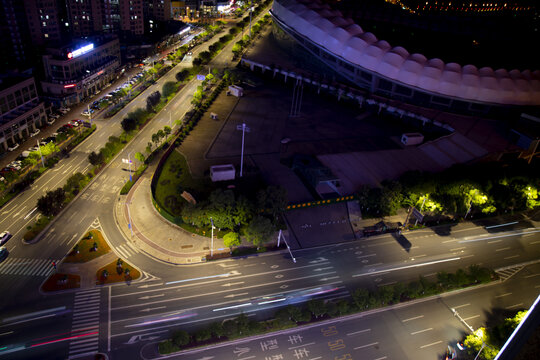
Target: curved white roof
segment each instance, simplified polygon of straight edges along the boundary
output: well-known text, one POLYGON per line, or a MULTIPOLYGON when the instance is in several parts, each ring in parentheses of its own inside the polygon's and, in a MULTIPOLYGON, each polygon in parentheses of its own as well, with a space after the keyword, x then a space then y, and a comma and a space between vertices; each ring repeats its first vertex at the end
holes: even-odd
POLYGON ((512 105, 540 105, 540 70, 526 71, 500 69, 496 70, 486 67, 479 69, 472 65, 461 66, 455 63, 445 63, 439 59, 428 59, 420 54, 411 54, 401 46, 392 47, 385 40, 378 40, 374 34, 363 31, 361 27, 342 15, 340 11, 330 8, 328 4, 315 0, 274 0, 272 12, 275 17, 318 45, 354 64, 411 87, 419 88, 432 93, 473 101, 512 105))

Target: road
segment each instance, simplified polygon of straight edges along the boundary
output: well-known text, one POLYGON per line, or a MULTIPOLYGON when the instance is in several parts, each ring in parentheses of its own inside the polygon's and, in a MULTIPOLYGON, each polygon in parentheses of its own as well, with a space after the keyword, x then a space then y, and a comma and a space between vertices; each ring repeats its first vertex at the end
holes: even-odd
MULTIPOLYGON (((168 106, 156 116, 75 201, 70 204, 36 245, 22 245, 20 238, 24 225, 16 221, 29 208, 10 208, 11 223, 21 227, 10 243, 12 253, 9 257, 18 260, 9 267, 0 267, 0 291, 11 296, 3 296, 2 329, 0 337, 4 345, 15 346, 22 343, 31 348, 8 353, 10 358, 20 359, 72 357, 99 350, 111 353, 111 357, 122 358, 128 354, 137 357, 143 343, 168 337, 168 330, 181 326, 187 329, 196 329, 211 321, 220 321, 243 312, 253 316, 263 317, 275 311, 277 306, 311 297, 336 298, 346 296, 358 286, 374 287, 401 281, 415 280, 421 275, 433 279, 437 271, 449 271, 475 264, 496 268, 538 259, 540 240, 536 223, 528 219, 512 224, 493 228, 465 223, 443 232, 439 228, 422 230, 405 234, 406 241, 386 235, 323 248, 303 250, 296 253, 297 263, 293 264, 287 254, 281 253, 182 267, 171 266, 155 260, 130 247, 117 227, 113 212, 114 199, 129 176, 120 160, 137 151, 143 151, 152 134, 175 119, 180 119, 190 106, 190 99, 199 82, 193 81, 185 86, 168 106), (143 280, 132 283, 52 296, 43 296, 34 291, 44 278, 45 266, 52 260, 62 258, 89 227, 101 228, 118 256, 143 270, 143 280), (12 274, 19 264, 31 261, 34 269, 44 269, 32 274, 12 274)), ((113 118, 108 120, 97 119, 98 127, 107 130, 94 135, 76 150, 68 162, 62 162, 56 172, 67 176, 77 165, 76 158, 85 163, 88 152, 99 148, 110 134, 119 133, 119 120, 128 112, 145 105, 146 94, 161 89, 164 82, 173 80, 178 68, 166 75, 113 118)), ((227 64, 232 42, 215 58, 216 64, 227 64)), ((44 176, 36 184, 41 191, 48 185, 44 176)))
MULTIPOLYGON (((378 360, 387 359, 442 359, 448 344, 453 345, 469 333, 468 325, 476 329, 489 320, 493 319, 496 314, 528 308, 538 296, 540 287, 540 265, 536 264, 525 268, 519 273, 505 282, 449 295, 439 298, 387 309, 381 309, 341 319, 330 320, 298 329, 292 329, 258 337, 257 339, 245 341, 240 340, 223 346, 212 346, 208 349, 189 351, 181 355, 167 357, 171 359, 196 360, 237 360, 324 359, 346 360, 351 359, 378 360), (463 321, 453 314, 452 308, 456 310, 463 321)), ((140 357, 144 359, 152 359, 157 357, 155 343, 150 342, 141 349, 140 357)))

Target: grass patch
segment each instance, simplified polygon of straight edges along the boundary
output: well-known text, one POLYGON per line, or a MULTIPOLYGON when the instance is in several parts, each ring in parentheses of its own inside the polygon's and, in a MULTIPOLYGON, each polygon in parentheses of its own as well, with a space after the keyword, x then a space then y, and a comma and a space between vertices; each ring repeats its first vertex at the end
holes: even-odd
POLYGON ((40 216, 36 222, 30 227, 26 228, 29 230, 23 235, 23 237, 25 241, 29 241, 33 239, 47 226, 52 219, 52 217, 42 216, 40 216))
POLYGON ((78 288, 80 287, 80 276, 71 274, 53 273, 55 274, 51 274, 44 284, 42 286, 42 291, 47 292, 59 291, 64 290, 78 288))
POLYGON ((123 195, 127 194, 139 178, 144 172, 148 166, 147 164, 143 164, 136 170, 132 176, 132 180, 126 182, 120 191, 120 194, 123 195))
POLYGON ((180 215, 181 205, 186 202, 180 195, 184 190, 190 192, 195 196, 207 193, 213 189, 213 185, 209 179, 194 179, 191 175, 185 157, 175 150, 169 156, 161 171, 156 185, 155 198, 159 205, 170 213, 177 216, 180 215))
POLYGON ((127 263, 123 261, 121 266, 119 268, 117 260, 116 260, 99 269, 96 273, 96 284, 107 284, 121 282, 129 282, 133 280, 138 279, 141 275, 139 271, 132 266, 127 263), (107 271, 108 274, 105 278, 104 271, 107 271), (129 274, 125 271, 128 270, 129 274))
POLYGON ((104 239, 100 231, 96 230, 91 230, 85 234, 81 240, 76 244, 72 250, 65 259, 64 262, 69 263, 81 263, 89 261, 94 259, 109 252, 110 248, 104 239), (97 244, 97 251, 93 251, 94 242, 97 244), (92 235, 92 238, 89 236, 92 235))

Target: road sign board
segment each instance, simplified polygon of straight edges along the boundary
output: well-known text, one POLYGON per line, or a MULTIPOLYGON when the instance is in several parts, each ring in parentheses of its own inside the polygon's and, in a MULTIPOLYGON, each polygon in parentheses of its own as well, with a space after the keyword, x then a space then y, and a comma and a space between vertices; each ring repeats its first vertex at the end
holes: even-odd
POLYGON ((424 217, 421 212, 414 207, 413 208, 412 214, 418 221, 422 222, 424 217))
POLYGON ((206 75, 197 75, 197 80, 204 81, 206 77, 204 76, 206 75))

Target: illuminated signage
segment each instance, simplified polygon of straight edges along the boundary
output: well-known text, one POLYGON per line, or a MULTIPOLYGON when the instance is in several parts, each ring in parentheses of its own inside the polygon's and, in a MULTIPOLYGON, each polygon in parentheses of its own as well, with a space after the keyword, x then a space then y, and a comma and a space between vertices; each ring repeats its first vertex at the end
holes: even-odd
POLYGON ((104 73, 104 70, 100 70, 97 74, 98 76, 104 73))
POLYGON ((68 85, 64 85, 64 88, 71 88, 76 86, 76 84, 70 84, 68 85))
POLYGON ((69 52, 67 55, 68 59, 70 59, 75 58, 88 52, 94 49, 94 44, 90 44, 85 46, 84 46, 72 52, 69 52))

